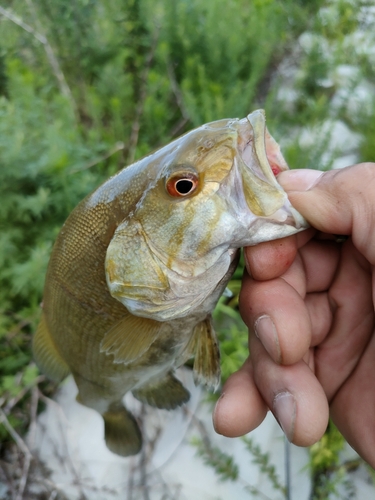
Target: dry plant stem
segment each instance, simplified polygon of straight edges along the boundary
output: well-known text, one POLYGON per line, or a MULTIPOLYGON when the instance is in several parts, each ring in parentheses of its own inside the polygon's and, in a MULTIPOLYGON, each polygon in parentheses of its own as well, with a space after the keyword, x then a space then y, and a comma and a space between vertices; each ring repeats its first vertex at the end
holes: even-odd
MULTIPOLYGON (((24 388, 18 395, 13 398, 9 400, 4 409, 4 414, 8 415, 14 406, 26 395, 29 390, 33 389, 40 383, 46 380, 46 378, 44 375, 40 375, 29 385, 24 388)), ((0 403, 0 408, 2 405, 0 401, 0 403)))
MULTIPOLYGON (((13 13, 11 11, 0 6, 0 14, 7 18, 12 22, 17 25, 30 34, 43 45, 49 62, 52 68, 54 74, 58 82, 61 92, 70 102, 74 111, 76 111, 76 105, 70 88, 61 69, 58 61, 46 37, 32 28, 31 26, 26 23, 19 17, 13 13)), ((28 5, 35 11, 34 7, 31 2, 31 0, 27 0, 28 5)))
POLYGON ((44 395, 38 390, 38 394, 40 399, 48 404, 52 404, 58 411, 60 415, 59 418, 60 434, 62 438, 62 449, 58 449, 54 446, 55 451, 55 455, 59 460, 62 467, 68 466, 74 478, 74 483, 78 486, 80 493, 80 499, 84 500, 88 498, 86 496, 84 493, 81 479, 78 473, 70 455, 66 438, 64 427, 62 420, 65 420, 65 425, 67 422, 65 415, 61 407, 58 403, 44 395))
POLYGON ((182 94, 176 79, 174 71, 172 64, 169 61, 167 64, 167 68, 168 76, 170 80, 172 90, 175 96, 176 102, 177 105, 181 112, 182 116, 186 121, 190 120, 190 117, 184 105, 182 94))
POLYGON ((133 122, 129 141, 127 159, 127 163, 130 164, 134 162, 136 147, 137 147, 140 127, 140 121, 142 117, 143 113, 144 105, 147 95, 147 84, 149 72, 151 68, 155 53, 159 36, 159 28, 156 34, 155 34, 151 48, 148 55, 144 69, 142 73, 140 94, 139 95, 139 99, 136 106, 134 121, 133 122))
POLYGON ((185 107, 183 101, 182 93, 177 82, 172 64, 169 61, 167 64, 167 70, 172 90, 176 100, 176 103, 182 115, 182 119, 174 126, 170 133, 170 136, 173 137, 179 133, 183 128, 190 120, 190 116, 185 107))
POLYGON ((137 467, 136 461, 134 457, 131 457, 130 459, 129 478, 127 488, 127 494, 126 498, 129 500, 133 500, 134 480, 134 475, 136 471, 137 467))
MULTIPOLYGON (((143 489, 143 496, 144 500, 150 500, 147 482, 147 472, 146 467, 147 469, 148 456, 146 442, 142 449, 139 464, 141 484, 141 488, 143 489)), ((141 414, 140 416, 143 424, 145 416, 146 410, 143 404, 141 410, 141 414)), ((141 433, 143 434, 143 430, 141 427, 141 433)))
MULTIPOLYGON (((36 422, 38 399, 38 388, 35 386, 32 391, 31 403, 30 412, 30 424, 29 429, 30 443, 32 449, 35 441, 36 426, 36 422)), ((26 486, 30 467, 32 456, 30 452, 25 455, 25 460, 23 466, 22 474, 17 495, 15 500, 22 500, 23 496, 26 486)))
POLYGON ((74 173, 89 169, 107 159, 119 151, 124 150, 125 146, 126 145, 122 142, 117 142, 107 153, 92 160, 92 161, 81 167, 73 168, 70 172, 70 173, 74 173))
MULTIPOLYGON (((19 321, 14 330, 11 331, 7 333, 7 338, 10 341, 16 336, 20 333, 23 328, 31 324, 31 321, 29 320, 21 320, 23 321, 19 321)), ((1 10, 1 6, 0 8, 1 10)))
POLYGON ((18 490, 15 497, 15 500, 22 500, 27 480, 28 473, 30 466, 32 455, 29 449, 25 443, 9 422, 5 414, 0 407, 0 421, 12 437, 16 443, 18 447, 24 455, 24 461, 22 475, 19 484, 18 490))
MULTIPOLYGON (((213 451, 213 447, 209 437, 209 434, 203 422, 193 414, 192 415, 187 408, 186 411, 191 417, 191 421, 197 428, 208 455, 212 457, 213 451)), ((257 488, 250 484, 242 478, 238 476, 238 481, 254 495, 265 500, 272 500, 272 499, 257 489, 257 488)))
POLYGON ((31 455, 31 453, 24 441, 14 429, 7 418, 7 417, 2 409, 0 407, 0 423, 2 423, 13 439, 24 455, 31 455))

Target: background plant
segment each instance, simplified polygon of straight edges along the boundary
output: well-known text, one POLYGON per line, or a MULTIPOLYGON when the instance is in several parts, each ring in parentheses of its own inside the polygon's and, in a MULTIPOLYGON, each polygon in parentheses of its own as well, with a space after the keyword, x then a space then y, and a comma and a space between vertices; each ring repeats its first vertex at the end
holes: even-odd
MULTIPOLYGON (((0 403, 5 418, 20 436, 28 429, 33 407, 29 391, 42 380, 31 359, 30 340, 39 318, 44 276, 52 244, 67 215, 82 198, 106 178, 127 164, 184 132, 205 122, 225 117, 242 116, 259 107, 266 108, 269 128, 281 145, 291 167, 329 168, 375 157, 374 135, 375 127, 373 30, 374 10, 371 2, 356 0, 287 0, 281 3, 274 0, 76 0, 7 0, 0 4, 0 377, 0 403)), ((247 354, 246 330, 239 317, 237 306, 241 267, 229 286, 234 296, 222 298, 215 314, 221 341, 224 379, 243 362, 247 354)), ((311 453, 312 478, 331 477, 336 473, 342 439, 330 426, 328 435, 311 453)), ((2 458, 6 456, 14 439, 6 426, 0 426, 2 458)))

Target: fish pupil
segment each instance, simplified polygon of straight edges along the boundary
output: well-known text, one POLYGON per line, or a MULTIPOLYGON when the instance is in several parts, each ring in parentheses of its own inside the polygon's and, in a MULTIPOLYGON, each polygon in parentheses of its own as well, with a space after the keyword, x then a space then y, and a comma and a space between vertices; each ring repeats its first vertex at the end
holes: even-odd
POLYGON ((194 184, 192 180, 188 179, 180 179, 182 180, 178 180, 175 184, 175 188, 178 193, 182 195, 185 195, 190 193, 194 186, 194 184))

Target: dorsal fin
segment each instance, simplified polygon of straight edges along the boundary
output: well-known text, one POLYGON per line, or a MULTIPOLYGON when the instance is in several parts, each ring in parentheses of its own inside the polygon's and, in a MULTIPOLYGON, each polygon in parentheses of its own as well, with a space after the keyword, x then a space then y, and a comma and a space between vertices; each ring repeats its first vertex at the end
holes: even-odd
POLYGON ((105 335, 101 343, 100 350, 104 353, 114 355, 114 362, 126 364, 133 362, 145 353, 156 339, 163 327, 163 323, 158 322, 150 319, 138 317, 128 313, 124 317, 119 320, 105 335))

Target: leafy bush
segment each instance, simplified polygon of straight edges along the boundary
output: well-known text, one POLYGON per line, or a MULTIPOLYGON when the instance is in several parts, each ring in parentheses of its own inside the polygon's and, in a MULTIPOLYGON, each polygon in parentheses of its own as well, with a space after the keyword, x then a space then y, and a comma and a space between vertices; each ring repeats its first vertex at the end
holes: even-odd
MULTIPOLYGON (((27 429, 29 408, 28 389, 40 381, 31 360, 30 339, 38 320, 45 271, 53 242, 66 217, 80 199, 120 168, 191 128, 207 121, 234 116, 243 116, 260 106, 266 108, 269 128, 282 145, 291 167, 330 168, 339 155, 357 160, 374 158, 375 103, 371 93, 374 74, 373 54, 359 41, 366 38, 368 46, 375 36, 363 18, 367 3, 359 0, 278 1, 274 0, 101 0, 13 0, 0 9, 2 31, 0 51, 0 405, 4 408, 19 397, 7 417, 21 434, 27 429), (332 132, 338 121, 358 140, 349 151, 334 143, 324 127, 332 132), (366 106, 360 105, 365 94, 366 106)), ((215 316, 220 332, 224 378, 241 365, 247 354, 246 330, 239 317, 237 306, 241 267, 230 285, 234 297, 221 299, 215 316)), ((2 429, 2 449, 10 435, 2 429)), ((317 452, 312 450, 312 467, 316 469, 317 452)), ((332 443, 328 439, 320 445, 329 450, 332 443)))

